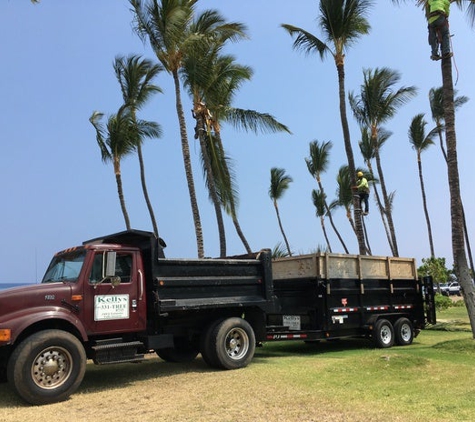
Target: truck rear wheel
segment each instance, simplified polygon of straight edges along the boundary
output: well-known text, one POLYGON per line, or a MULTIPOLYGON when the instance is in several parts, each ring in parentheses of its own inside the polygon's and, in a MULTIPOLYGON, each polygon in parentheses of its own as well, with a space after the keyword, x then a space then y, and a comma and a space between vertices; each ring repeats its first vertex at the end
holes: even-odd
POLYGON ((221 323, 224 319, 218 319, 209 324, 205 329, 202 334, 200 341, 200 351, 203 359, 207 365, 217 368, 220 367, 217 361, 216 354, 213 350, 213 345, 211 340, 215 329, 217 325, 221 323))
POLYGON ((394 328, 396 344, 403 346, 412 344, 414 336, 414 332, 413 325, 409 319, 405 318, 401 318, 396 321, 394 328))
POLYGON ((249 323, 241 318, 233 317, 220 322, 215 326, 210 339, 209 357, 211 362, 216 364, 216 366, 225 369, 237 369, 247 366, 253 358, 255 350, 255 335, 253 330, 249 323))
POLYGON ((377 347, 382 348, 388 348, 394 346, 394 329, 392 325, 388 320, 384 319, 380 319, 375 323, 373 331, 373 339, 377 347))
POLYGON ((65 400, 77 390, 85 374, 87 360, 85 351, 80 341, 73 335, 67 332, 59 330, 46 330, 34 334, 21 342, 10 357, 7 370, 8 381, 15 391, 27 402, 34 405, 48 404, 65 400))

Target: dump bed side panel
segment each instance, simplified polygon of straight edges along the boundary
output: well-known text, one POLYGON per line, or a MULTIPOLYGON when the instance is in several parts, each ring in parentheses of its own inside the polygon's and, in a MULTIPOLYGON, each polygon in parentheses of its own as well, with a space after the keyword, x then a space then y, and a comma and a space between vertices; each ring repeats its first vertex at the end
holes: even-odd
POLYGON ((313 278, 330 280, 335 279, 402 279, 413 280, 417 279, 417 269, 414 259, 406 258, 381 257, 353 255, 331 254, 309 254, 274 260, 272 267, 274 280, 285 279, 304 279, 313 278))
POLYGON ((273 300, 273 290, 270 263, 270 252, 266 251, 261 253, 257 259, 223 259, 177 260, 169 259, 159 260, 154 271, 154 289, 156 293, 159 313, 188 310, 197 310, 221 307, 235 307, 256 306, 265 309, 273 300))

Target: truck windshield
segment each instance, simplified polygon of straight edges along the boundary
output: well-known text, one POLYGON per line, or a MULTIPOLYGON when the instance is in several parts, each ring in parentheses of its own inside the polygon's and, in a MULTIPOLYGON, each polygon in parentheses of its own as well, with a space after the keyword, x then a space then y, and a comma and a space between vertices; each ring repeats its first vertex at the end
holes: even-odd
POLYGON ((42 281, 42 283, 77 280, 83 264, 86 253, 86 250, 77 250, 59 254, 54 257, 50 264, 42 281))

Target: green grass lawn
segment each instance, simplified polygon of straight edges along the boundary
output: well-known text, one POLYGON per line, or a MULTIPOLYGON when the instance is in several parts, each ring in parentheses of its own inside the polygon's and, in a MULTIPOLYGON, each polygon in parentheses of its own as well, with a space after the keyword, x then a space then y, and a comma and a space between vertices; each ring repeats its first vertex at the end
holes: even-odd
POLYGON ((75 421, 99 420, 105 422, 126 419, 131 422, 281 422, 475 422, 475 345, 464 307, 452 307, 437 314, 439 323, 429 329, 423 330, 410 346, 377 349, 366 339, 355 339, 307 344, 299 342, 268 343, 257 349, 255 357, 248 367, 234 371, 220 371, 209 368, 200 357, 189 363, 171 364, 153 356, 139 364, 95 366, 90 362, 82 385, 69 401, 40 407, 27 406, 9 389, 8 384, 0 384, 0 422, 12 422, 35 420, 39 422, 55 420, 61 415, 75 421))
POLYGON ((306 345, 289 343, 271 344, 258 351, 258 361, 265 373, 284 373, 287 381, 297 390, 303 390, 313 394, 317 393, 320 399, 345 412, 369 413, 377 420, 398 416, 405 421, 475 421, 475 344, 471 332, 465 307, 452 307, 438 314, 439 323, 419 335, 411 346, 375 349, 365 340, 346 340, 334 343, 325 342, 314 345, 306 345))

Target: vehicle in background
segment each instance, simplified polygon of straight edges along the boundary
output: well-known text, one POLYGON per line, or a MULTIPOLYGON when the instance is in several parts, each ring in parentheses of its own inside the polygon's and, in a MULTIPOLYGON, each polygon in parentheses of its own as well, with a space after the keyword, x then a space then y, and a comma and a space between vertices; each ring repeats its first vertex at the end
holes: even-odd
POLYGON ((461 288, 458 282, 452 282, 448 283, 442 283, 439 286, 441 295, 449 296, 454 295, 461 296, 461 288))

